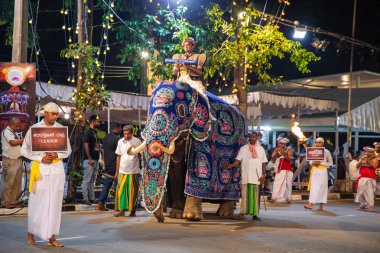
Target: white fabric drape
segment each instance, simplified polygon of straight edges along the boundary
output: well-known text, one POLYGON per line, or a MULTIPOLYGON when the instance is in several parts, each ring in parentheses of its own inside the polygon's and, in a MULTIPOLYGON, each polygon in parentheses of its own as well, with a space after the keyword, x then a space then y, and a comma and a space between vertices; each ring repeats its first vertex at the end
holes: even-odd
MULTIPOLYGON (((136 110, 140 109, 141 110, 148 110, 150 98, 149 96, 132 93, 117 92, 111 91, 111 102, 109 105, 109 109, 118 109, 123 110, 128 109, 132 110, 132 109, 136 110)), ((65 102, 72 103, 71 96, 75 89, 75 87, 53 84, 48 84, 41 81, 41 87, 37 82, 36 88, 36 92, 37 96, 39 96, 43 98, 47 96, 46 92, 54 99, 61 102, 65 102)))
MULTIPOLYGON (((281 110, 284 109, 292 109, 300 107, 302 114, 310 114, 320 112, 332 112, 338 109, 339 105, 337 101, 329 100, 316 99, 303 96, 296 96, 280 95, 259 91, 257 92, 252 92, 248 93, 248 100, 247 98, 248 106, 247 117, 250 119, 254 119, 262 115, 264 111, 269 111, 272 113, 271 117, 276 117, 289 116, 289 110, 281 110), (275 107, 280 108, 275 111, 270 109, 275 107)), ((237 105, 238 101, 237 97, 234 93, 233 95, 220 96, 220 98, 230 104, 237 105)))
MULTIPOLYGON (((380 96, 352 110, 351 111, 351 127, 356 128, 363 130, 367 130, 373 132, 380 133, 380 96)), ((348 114, 346 113, 338 117, 339 125, 343 125, 347 126, 348 120, 348 114)))

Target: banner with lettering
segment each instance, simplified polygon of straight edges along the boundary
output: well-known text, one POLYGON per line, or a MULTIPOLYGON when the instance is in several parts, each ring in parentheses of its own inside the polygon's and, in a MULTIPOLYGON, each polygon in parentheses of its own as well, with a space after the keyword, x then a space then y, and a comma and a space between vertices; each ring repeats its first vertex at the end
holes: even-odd
POLYGON ((324 156, 325 148, 323 147, 307 147, 306 150, 306 160, 309 161, 322 161, 324 160, 324 156))
POLYGON ((31 135, 32 151, 53 152, 57 152, 61 151, 63 152, 68 150, 68 127, 30 127, 31 135))

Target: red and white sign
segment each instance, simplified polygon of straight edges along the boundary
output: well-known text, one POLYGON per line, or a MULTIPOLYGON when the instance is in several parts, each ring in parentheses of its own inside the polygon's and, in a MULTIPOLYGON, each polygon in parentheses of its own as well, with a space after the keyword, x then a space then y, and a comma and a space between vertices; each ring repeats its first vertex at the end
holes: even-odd
POLYGON ((31 135, 32 151, 53 152, 57 152, 62 151, 64 152, 68 150, 68 127, 30 127, 31 135))
POLYGON ((324 159, 325 152, 325 148, 323 147, 307 147, 306 150, 306 160, 309 161, 323 161, 324 159))

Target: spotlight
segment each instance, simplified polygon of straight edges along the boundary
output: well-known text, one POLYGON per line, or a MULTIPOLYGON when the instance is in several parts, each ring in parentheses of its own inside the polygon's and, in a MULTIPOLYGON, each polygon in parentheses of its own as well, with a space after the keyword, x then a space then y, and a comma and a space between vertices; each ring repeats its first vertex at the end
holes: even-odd
POLYGON ((141 57, 145 59, 149 57, 149 53, 147 51, 143 51, 142 53, 141 51, 141 57))
POLYGON ((67 112, 64 116, 65 119, 69 119, 70 117, 70 116, 67 112))
POLYGON ((304 39, 306 35, 307 32, 306 27, 304 28, 295 27, 294 31, 293 38, 298 39, 304 39))

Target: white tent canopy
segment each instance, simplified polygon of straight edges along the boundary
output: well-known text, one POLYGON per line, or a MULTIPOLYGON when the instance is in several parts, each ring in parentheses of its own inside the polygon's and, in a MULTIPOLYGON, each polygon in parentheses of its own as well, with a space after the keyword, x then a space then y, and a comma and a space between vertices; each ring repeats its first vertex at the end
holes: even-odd
MULTIPOLYGON (((146 120, 146 117, 149 105, 150 98, 149 96, 132 93, 118 92, 111 91, 111 101, 109 105, 109 115, 107 107, 103 112, 96 112, 100 115, 101 119, 109 119, 109 121, 114 121, 123 123, 144 124, 146 120)), ((36 90, 36 94, 42 98, 42 105, 51 101, 51 97, 58 103, 63 106, 67 106, 69 108, 75 108, 75 103, 71 100, 71 96, 75 89, 75 87, 65 86, 63 85, 49 84, 42 82, 40 87, 37 82, 36 90)), ((86 114, 91 115, 90 110, 86 114)), ((67 113, 71 113, 68 110, 67 113)))
MULTIPOLYGON (((337 101, 330 100, 316 99, 303 96, 293 96, 281 94, 282 95, 259 91, 257 92, 252 92, 248 93, 248 110, 247 115, 248 119, 255 119, 259 117, 266 118, 276 118, 289 116, 292 114, 297 114, 299 108, 301 115, 308 115, 316 113, 333 112, 339 109, 339 105, 337 101)), ((225 101, 231 104, 238 105, 238 100, 236 95, 227 95, 225 96, 219 96, 225 101)))
MULTIPOLYGON (((356 108, 351 111, 351 127, 359 129, 373 132, 380 133, 380 96, 356 108)), ((347 126, 348 118, 348 112, 338 117, 338 124, 341 125, 347 126)))

